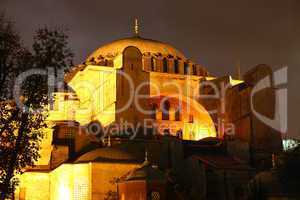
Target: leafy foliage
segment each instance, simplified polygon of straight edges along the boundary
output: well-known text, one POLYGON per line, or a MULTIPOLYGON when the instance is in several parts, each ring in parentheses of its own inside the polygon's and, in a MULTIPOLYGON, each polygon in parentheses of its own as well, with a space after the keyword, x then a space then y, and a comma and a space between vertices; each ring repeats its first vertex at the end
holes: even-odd
POLYGON ((44 70, 50 67, 54 69, 56 78, 61 71, 67 71, 68 67, 72 65, 73 54, 68 47, 67 36, 62 30, 45 28, 38 29, 34 37, 33 52, 31 52, 22 46, 20 38, 13 28, 12 23, 6 20, 4 16, 0 16, 0 159, 0 187, 1 199, 5 199, 13 192, 18 180, 15 175, 22 173, 28 167, 32 167, 39 157, 40 143, 43 137, 43 130, 46 126, 45 120, 48 112, 44 109, 48 102, 48 88, 46 75, 34 75, 26 78, 26 81, 20 85, 21 91, 20 96, 14 96, 15 100, 12 100, 13 94, 13 87, 18 76, 27 70, 43 69, 44 70), (21 100, 22 106, 16 104, 21 100))
POLYGON ((20 37, 13 28, 13 24, 4 17, 4 15, 0 15, 0 99, 8 99, 12 97, 12 91, 9 89, 13 86, 14 79, 21 69, 20 69, 18 61, 19 59, 26 50, 21 47, 20 37))
POLYGON ((29 110, 25 112, 21 110, 16 106, 14 102, 10 101, 1 102, 0 107, 0 150, 1 154, 0 165, 0 187, 1 191, 6 193, 6 195, 11 193, 17 183, 17 179, 13 176, 21 173, 27 167, 34 166, 34 162, 39 158, 40 143, 43 136, 43 128, 46 127, 45 120, 46 115, 38 112, 33 112, 33 110, 29 110))
POLYGON ((34 37, 33 50, 32 56, 31 69, 41 69, 45 70, 52 69, 55 80, 56 85, 51 88, 48 84, 47 76, 41 75, 34 75, 28 78, 24 87, 24 91, 30 91, 32 97, 31 101, 36 103, 40 102, 44 102, 48 100, 48 96, 50 96, 51 91, 57 90, 57 88, 61 88, 65 86, 63 81, 64 75, 73 64, 73 58, 74 56, 70 48, 68 48, 68 37, 63 30, 45 27, 37 30, 34 37), (35 93, 31 92, 31 88, 35 88, 35 93), (40 95, 41 92, 44 95, 40 95))
POLYGON ((68 37, 63 30, 57 29, 53 29, 46 27, 37 30, 34 39, 33 47, 35 62, 35 67, 42 68, 44 69, 48 67, 54 67, 56 72, 61 69, 67 71, 69 67, 73 65, 73 55, 72 51, 68 47, 68 37))

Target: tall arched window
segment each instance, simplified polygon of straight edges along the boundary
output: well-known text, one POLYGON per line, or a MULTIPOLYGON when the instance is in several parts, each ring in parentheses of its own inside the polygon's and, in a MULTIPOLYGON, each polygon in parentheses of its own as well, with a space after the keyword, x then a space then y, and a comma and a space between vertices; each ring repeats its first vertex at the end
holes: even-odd
POLYGON ((157 104, 153 104, 151 110, 151 118, 154 119, 158 119, 156 118, 157 112, 158 107, 157 104))
POLYGON ((180 72, 179 71, 178 61, 176 58, 174 61, 174 71, 176 74, 180 72))
POLYGON ((167 58, 163 58, 163 72, 168 72, 168 65, 167 58))
POLYGON ((163 102, 162 115, 162 120, 169 120, 169 114, 170 104, 168 100, 166 100, 163 102))
POLYGON ((183 137, 182 129, 179 129, 176 133, 176 137, 180 139, 184 138, 183 137))
POLYGON ((189 66, 187 62, 184 62, 184 74, 188 74, 189 68, 189 66))
POLYGON ((151 57, 151 71, 155 71, 155 64, 154 57, 151 57))
POLYGON ((193 75, 197 75, 197 66, 195 65, 193 65, 193 75))
POLYGON ((193 123, 194 122, 194 118, 193 115, 190 114, 189 117, 189 123, 193 123))
POLYGON ((175 121, 180 121, 180 116, 181 118, 180 114, 181 116, 181 109, 179 108, 177 108, 175 112, 175 121))

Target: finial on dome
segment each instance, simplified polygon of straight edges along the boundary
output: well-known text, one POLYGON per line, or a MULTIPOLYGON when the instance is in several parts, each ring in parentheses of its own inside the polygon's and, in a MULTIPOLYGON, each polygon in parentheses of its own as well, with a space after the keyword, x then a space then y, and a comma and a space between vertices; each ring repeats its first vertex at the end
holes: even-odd
POLYGON ((138 20, 139 19, 135 18, 134 25, 134 30, 135 36, 139 36, 139 25, 138 20))

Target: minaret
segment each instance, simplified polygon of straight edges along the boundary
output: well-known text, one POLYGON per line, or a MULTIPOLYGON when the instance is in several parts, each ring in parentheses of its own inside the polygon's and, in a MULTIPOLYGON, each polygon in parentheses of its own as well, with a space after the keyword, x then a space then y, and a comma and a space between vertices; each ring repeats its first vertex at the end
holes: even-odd
POLYGON ((134 32, 136 37, 139 37, 139 23, 137 18, 135 18, 134 23, 134 32))
POLYGON ((241 80, 241 67, 240 60, 238 60, 236 64, 236 71, 237 75, 236 73, 236 78, 239 80, 241 80))

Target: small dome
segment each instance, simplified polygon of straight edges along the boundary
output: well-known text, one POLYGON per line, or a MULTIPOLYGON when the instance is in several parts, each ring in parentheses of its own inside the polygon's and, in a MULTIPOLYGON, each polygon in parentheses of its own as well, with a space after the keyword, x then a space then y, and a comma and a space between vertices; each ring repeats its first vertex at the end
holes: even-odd
POLYGON ((181 52, 170 45, 162 42, 149 39, 147 39, 139 37, 129 37, 131 38, 126 38, 117 40, 107 44, 101 47, 89 56, 87 60, 89 60, 93 58, 96 59, 99 57, 103 56, 104 57, 110 55, 114 56, 119 54, 122 53, 125 48, 129 46, 134 46, 138 48, 142 53, 152 53, 156 54, 159 53, 163 55, 171 55, 175 57, 178 57, 182 59, 186 59, 184 55, 181 52))
POLYGON ((105 148, 99 148, 86 153, 79 157, 75 162, 75 163, 88 162, 138 162, 139 160, 132 154, 120 148, 114 147, 109 147, 105 148))

